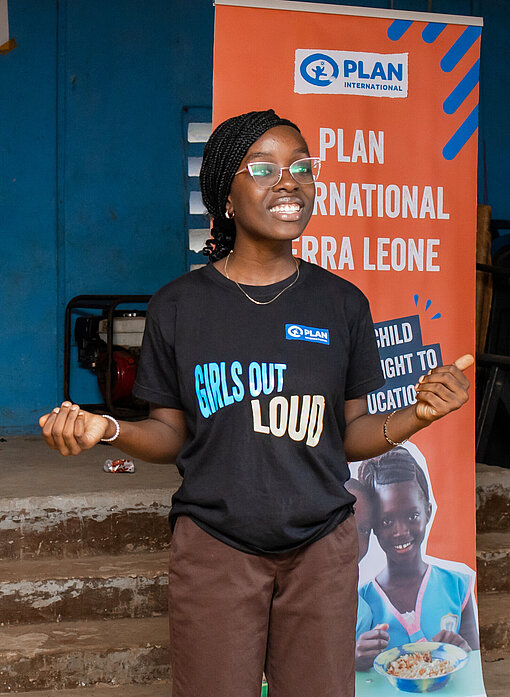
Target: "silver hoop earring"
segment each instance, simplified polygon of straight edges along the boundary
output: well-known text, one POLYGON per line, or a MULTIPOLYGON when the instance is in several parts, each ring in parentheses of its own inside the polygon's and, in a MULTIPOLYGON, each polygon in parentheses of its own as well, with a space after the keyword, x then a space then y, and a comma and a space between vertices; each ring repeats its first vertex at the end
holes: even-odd
POLYGON ((225 216, 228 220, 229 218, 229 220, 234 218, 234 212, 231 213, 227 210, 226 209, 225 216))

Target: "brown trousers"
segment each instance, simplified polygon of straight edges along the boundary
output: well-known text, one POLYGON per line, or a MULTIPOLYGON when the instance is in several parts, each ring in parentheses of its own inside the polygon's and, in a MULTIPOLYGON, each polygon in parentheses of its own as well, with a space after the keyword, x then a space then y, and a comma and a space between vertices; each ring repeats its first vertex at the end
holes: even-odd
POLYGON ((177 519, 170 555, 169 596, 171 651, 173 670, 173 697, 260 697, 262 671, 266 672, 270 697, 354 697, 354 659, 357 598, 358 542, 354 517, 350 517, 327 536, 310 545, 288 553, 260 556, 243 553, 210 536, 186 516, 177 519))

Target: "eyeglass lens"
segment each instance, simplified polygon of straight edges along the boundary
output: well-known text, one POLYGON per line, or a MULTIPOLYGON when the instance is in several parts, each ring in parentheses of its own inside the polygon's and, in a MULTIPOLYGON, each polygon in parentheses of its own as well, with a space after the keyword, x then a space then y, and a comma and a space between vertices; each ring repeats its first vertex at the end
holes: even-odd
POLYGON ((249 163, 247 167, 249 171, 256 183, 263 187, 268 188, 272 187, 280 180, 283 170, 288 169, 292 177, 299 183, 305 184, 312 183, 318 175, 320 167, 320 162, 319 158, 304 158, 294 162, 288 167, 281 168, 275 163, 261 162, 249 163))

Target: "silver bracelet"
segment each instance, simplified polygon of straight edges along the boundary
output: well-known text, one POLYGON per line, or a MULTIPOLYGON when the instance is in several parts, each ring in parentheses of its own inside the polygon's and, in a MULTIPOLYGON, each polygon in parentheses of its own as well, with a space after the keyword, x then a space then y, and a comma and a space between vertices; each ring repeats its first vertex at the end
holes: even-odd
POLYGON ((115 424, 116 430, 115 434, 112 437, 108 438, 101 438, 102 443, 103 442, 110 442, 114 441, 118 438, 120 431, 120 426, 118 422, 115 418, 110 415, 106 414, 104 414, 101 416, 111 421, 115 424))
POLYGON ((398 410, 395 410, 389 414, 386 418, 384 422, 383 427, 384 436, 386 440, 390 445, 394 446, 398 446, 402 445, 407 442, 407 439, 404 440, 400 442, 396 442, 391 439, 388 434, 387 427, 388 424, 391 418, 396 412, 398 410))

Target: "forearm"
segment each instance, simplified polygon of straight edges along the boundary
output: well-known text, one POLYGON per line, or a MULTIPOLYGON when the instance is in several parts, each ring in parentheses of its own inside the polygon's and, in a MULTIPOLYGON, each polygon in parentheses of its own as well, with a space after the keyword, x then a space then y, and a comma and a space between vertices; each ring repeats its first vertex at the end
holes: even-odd
MULTIPOLYGON (((387 414, 369 414, 365 413, 348 423, 344 435, 344 449, 348 461, 357 461, 371 458, 388 451, 394 446, 387 441, 384 434, 384 424, 388 416, 387 414)), ((419 431, 429 425, 430 421, 417 418, 415 404, 394 413, 388 423, 387 428, 388 437, 396 443, 406 440, 419 431)))
POLYGON ((384 424, 388 416, 384 414, 366 414, 366 403, 359 399, 346 401, 346 427, 344 435, 344 449, 348 461, 357 461, 374 457, 388 451, 397 443, 404 441, 433 422, 460 408, 468 399, 469 382, 462 372, 472 365, 474 358, 469 354, 464 354, 453 364, 439 367, 420 377, 416 388, 416 403, 394 413, 387 423, 387 439, 384 432, 384 424))
MULTIPOLYGON (((174 463, 186 436, 185 432, 177 428, 150 417, 144 420, 135 422, 119 421, 120 430, 119 435, 114 442, 115 447, 129 455, 145 461, 157 463, 174 463)), ((112 437, 115 433, 115 425, 110 421, 105 437, 112 437)))

